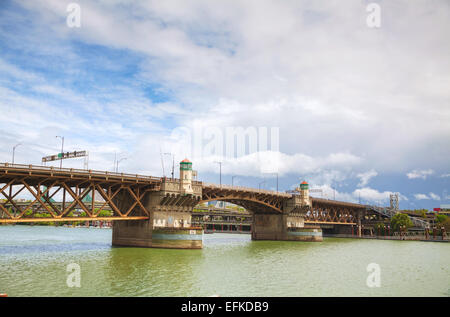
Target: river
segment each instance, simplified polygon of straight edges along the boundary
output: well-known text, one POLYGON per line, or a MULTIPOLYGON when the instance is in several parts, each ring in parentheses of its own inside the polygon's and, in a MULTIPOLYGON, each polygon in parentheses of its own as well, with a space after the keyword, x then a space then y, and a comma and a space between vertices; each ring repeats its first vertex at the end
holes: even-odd
POLYGON ((111 247, 111 229, 99 229, 17 225, 13 226, 0 226, 0 292, 12 296, 240 296, 450 296, 450 243, 330 238, 325 238, 323 242, 252 241, 249 234, 204 234, 203 250, 177 250, 111 247), (67 265, 75 263, 80 267, 81 287, 68 287, 66 281, 71 272, 67 272, 67 265), (379 275, 380 287, 368 287, 366 281, 371 272, 366 271, 369 263, 376 263, 380 267, 379 275))

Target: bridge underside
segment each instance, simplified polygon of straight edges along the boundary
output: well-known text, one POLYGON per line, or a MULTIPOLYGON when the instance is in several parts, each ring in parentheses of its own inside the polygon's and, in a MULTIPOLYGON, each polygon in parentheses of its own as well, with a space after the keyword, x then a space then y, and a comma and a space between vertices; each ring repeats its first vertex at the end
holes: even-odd
POLYGON ((252 213, 252 224, 251 226, 252 240, 305 241, 322 241, 322 236, 320 227, 311 225, 305 227, 304 216, 305 210, 299 210, 293 207, 291 213, 284 210, 286 197, 280 196, 265 197, 265 194, 257 195, 252 193, 240 192, 231 193, 225 190, 221 191, 207 192, 203 196, 201 202, 214 201, 225 201, 243 207, 252 213))

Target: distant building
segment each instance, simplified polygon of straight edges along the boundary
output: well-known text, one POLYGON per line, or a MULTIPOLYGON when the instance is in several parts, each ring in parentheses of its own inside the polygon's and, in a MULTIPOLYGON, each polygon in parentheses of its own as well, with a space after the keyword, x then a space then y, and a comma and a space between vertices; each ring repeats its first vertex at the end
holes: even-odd
POLYGON ((450 216, 450 204, 442 204, 441 203, 440 208, 436 208, 434 209, 438 212, 436 213, 441 214, 445 215, 450 216), (439 209, 437 210, 435 209, 439 209))

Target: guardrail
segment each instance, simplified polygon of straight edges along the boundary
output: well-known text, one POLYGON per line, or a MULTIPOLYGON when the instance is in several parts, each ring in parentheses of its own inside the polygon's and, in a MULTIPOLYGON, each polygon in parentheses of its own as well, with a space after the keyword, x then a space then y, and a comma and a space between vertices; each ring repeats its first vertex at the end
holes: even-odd
POLYGON ((292 197, 292 194, 291 194, 284 192, 267 190, 248 187, 242 186, 220 185, 212 183, 203 182, 203 187, 211 187, 219 189, 223 189, 236 190, 252 192, 269 194, 272 195, 277 195, 285 197, 292 197))
MULTIPOLYGON (((399 213, 398 212, 392 209, 375 206, 368 206, 367 209, 375 211, 389 218, 392 218, 395 214, 399 213)), ((427 221, 413 217, 408 215, 412 222, 415 227, 428 228, 430 227, 430 225, 427 221)))
POLYGON ((347 238, 362 239, 368 239, 389 240, 413 240, 419 241, 450 242, 450 236, 446 236, 442 237, 442 235, 437 235, 434 238, 432 234, 427 236, 423 234, 410 234, 409 232, 402 235, 398 233, 394 233, 393 235, 362 235, 360 236, 348 234, 343 234, 323 233, 323 237, 347 238))
POLYGON ((81 175, 86 176, 104 176, 122 178, 127 178, 157 181, 161 181, 163 179, 160 177, 150 176, 137 174, 123 173, 119 173, 107 171, 89 170, 84 169, 66 168, 59 168, 51 166, 32 165, 4 163, 0 163, 0 170, 4 169, 20 171, 52 172, 50 173, 64 174, 64 173, 81 175))

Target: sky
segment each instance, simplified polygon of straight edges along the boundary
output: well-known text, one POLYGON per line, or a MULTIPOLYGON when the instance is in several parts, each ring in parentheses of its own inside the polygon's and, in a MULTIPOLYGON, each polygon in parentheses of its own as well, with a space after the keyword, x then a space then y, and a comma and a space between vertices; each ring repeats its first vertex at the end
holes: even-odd
MULTIPOLYGON (((40 165, 42 157, 60 152, 61 140, 55 136, 64 136, 64 151, 85 150, 89 152, 89 169, 114 171, 114 159, 120 160, 119 171, 157 176, 170 175, 173 158, 177 177, 178 162, 186 157, 191 160, 200 181, 229 184, 276 190, 284 191, 294 189, 303 180, 308 181, 318 197, 386 206, 392 193, 399 193, 401 209, 431 209, 450 202, 450 6, 448 0, 412 1, 337 1, 201 0, 129 1, 121 0, 75 1, 51 0, 22 1, 0 0, 0 162, 11 162, 13 149, 16 144, 15 163, 40 165), (371 24, 373 3, 377 5, 378 25, 371 24), (247 136, 239 153, 239 137, 247 136)), ((63 161, 63 167, 84 168, 83 158, 63 161)))

